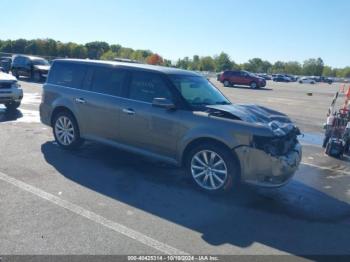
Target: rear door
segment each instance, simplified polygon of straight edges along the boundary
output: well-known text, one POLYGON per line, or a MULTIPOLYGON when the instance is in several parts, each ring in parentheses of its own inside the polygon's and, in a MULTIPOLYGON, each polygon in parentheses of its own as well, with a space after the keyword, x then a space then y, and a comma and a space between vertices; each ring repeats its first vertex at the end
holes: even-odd
POLYGON ((245 85, 249 85, 251 80, 250 77, 247 72, 243 71, 238 72, 240 73, 239 77, 240 81, 240 84, 245 85))
POLYGON ((120 133, 120 126, 119 121, 122 103, 121 95, 123 88, 127 80, 127 72, 126 70, 110 66, 91 66, 88 70, 85 79, 84 84, 89 91, 87 92, 83 92, 79 99, 78 104, 80 104, 80 109, 83 113, 84 123, 85 123, 84 127, 86 135, 87 136, 94 139, 101 140, 119 141, 120 133))

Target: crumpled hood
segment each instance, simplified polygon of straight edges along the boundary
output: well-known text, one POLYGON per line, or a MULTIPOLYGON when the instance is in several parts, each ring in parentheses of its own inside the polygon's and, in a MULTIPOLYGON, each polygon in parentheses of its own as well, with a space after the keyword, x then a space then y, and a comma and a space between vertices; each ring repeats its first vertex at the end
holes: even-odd
POLYGON ((46 65, 35 65, 34 67, 39 70, 45 71, 49 71, 50 70, 50 66, 46 65))
POLYGON ((13 82, 17 81, 16 77, 13 76, 13 75, 2 72, 0 72, 0 82, 13 82))
POLYGON ((258 125, 262 125, 272 130, 275 135, 279 136, 283 136, 296 128, 294 124, 289 117, 282 113, 265 107, 252 104, 232 104, 230 105, 216 105, 206 106, 209 108, 225 112, 230 114, 236 117, 245 122, 254 123, 258 125))

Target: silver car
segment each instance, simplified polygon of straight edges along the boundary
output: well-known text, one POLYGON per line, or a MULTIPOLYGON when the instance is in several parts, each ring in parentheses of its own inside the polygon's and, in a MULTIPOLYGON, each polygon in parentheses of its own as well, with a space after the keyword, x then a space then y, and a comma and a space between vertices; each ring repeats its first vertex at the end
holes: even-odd
POLYGON ((264 186, 280 186, 288 182, 297 169, 301 160, 301 147, 297 139, 300 131, 284 114, 256 105, 233 104, 215 87, 207 80, 198 74, 188 71, 164 67, 127 63, 84 60, 63 59, 54 61, 47 80, 43 88, 42 102, 40 108, 41 122, 53 127, 53 133, 58 145, 65 149, 76 149, 86 140, 92 140, 184 167, 196 185, 207 192, 223 192, 235 187, 241 182, 264 186))
POLYGON ((17 109, 20 105, 23 97, 23 91, 17 81, 17 79, 13 76, 9 74, 2 72, 0 72, 0 104, 4 104, 8 110, 13 110, 17 109))

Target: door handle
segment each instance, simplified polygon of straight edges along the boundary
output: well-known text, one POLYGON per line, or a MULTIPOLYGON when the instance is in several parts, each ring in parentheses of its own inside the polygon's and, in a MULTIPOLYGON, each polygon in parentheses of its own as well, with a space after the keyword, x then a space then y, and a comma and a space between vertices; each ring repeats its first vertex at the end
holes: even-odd
POLYGON ((122 112, 127 114, 130 115, 134 115, 135 113, 136 112, 132 109, 129 109, 126 108, 122 109, 122 112))
POLYGON ((86 100, 82 98, 76 98, 73 100, 77 103, 84 104, 86 103, 86 100))

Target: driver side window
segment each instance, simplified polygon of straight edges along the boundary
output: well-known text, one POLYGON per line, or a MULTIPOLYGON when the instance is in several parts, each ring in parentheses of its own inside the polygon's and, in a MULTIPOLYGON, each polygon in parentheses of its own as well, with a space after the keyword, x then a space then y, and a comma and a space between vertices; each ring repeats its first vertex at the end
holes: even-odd
POLYGON ((152 102, 154 98, 166 98, 172 101, 172 96, 165 81, 158 74, 147 72, 133 72, 129 88, 129 98, 135 100, 149 103, 153 103, 152 102))

